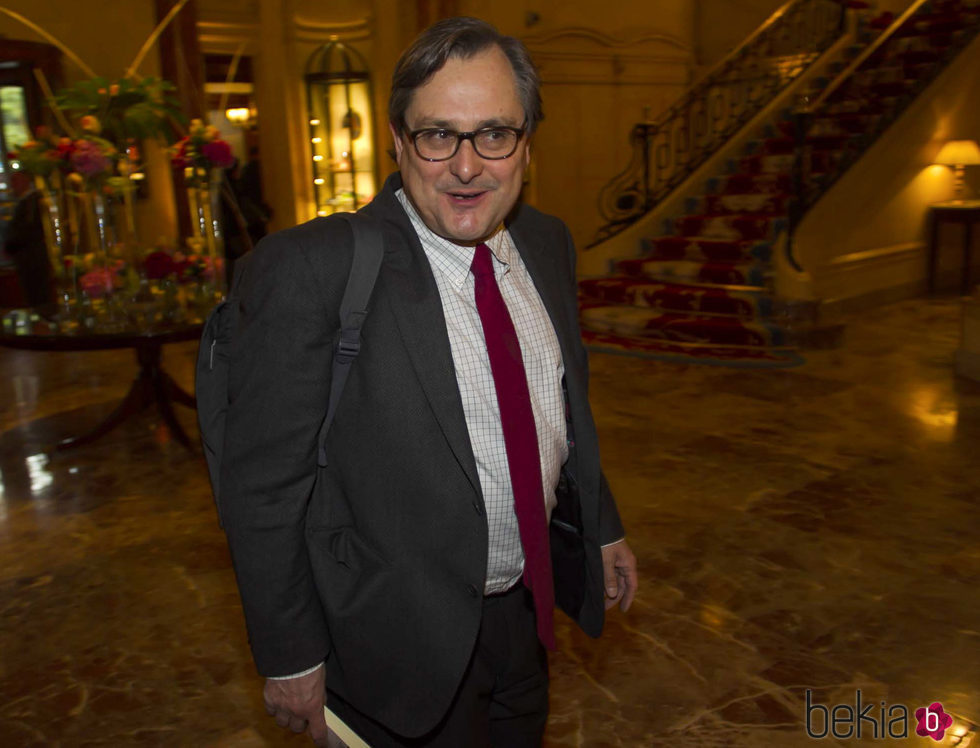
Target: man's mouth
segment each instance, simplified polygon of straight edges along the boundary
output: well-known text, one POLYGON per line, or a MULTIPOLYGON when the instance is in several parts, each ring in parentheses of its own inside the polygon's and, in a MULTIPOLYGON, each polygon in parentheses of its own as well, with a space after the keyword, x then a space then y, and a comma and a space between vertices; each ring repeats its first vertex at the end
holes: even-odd
POLYGON ((485 191, 447 191, 445 194, 455 201, 463 203, 472 202, 476 200, 483 195, 486 194, 485 191))

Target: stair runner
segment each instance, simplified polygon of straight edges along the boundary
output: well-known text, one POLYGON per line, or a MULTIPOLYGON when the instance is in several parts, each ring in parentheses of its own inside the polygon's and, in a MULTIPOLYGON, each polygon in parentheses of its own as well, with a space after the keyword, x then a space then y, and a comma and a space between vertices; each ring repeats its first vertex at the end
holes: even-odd
MULTIPOLYGON (((793 124, 788 110, 764 128, 764 138, 751 142, 741 157, 728 162, 728 173, 708 180, 705 194, 688 199, 685 214, 666 222, 664 235, 643 241, 642 256, 616 261, 614 274, 579 282, 582 335, 592 349, 680 361, 756 367, 797 365, 802 362, 790 334, 781 324, 770 286, 772 255, 777 236, 787 228, 794 156, 793 124)), ((815 115, 808 139, 812 172, 817 176, 834 170, 846 148, 881 117, 895 116, 921 80, 931 80, 944 59, 943 54, 959 35, 980 24, 980 3, 947 0, 925 4, 846 80, 815 115)), ((867 25, 872 30, 889 25, 890 19, 883 14, 867 25)), ((814 92, 827 85, 827 79, 814 82, 814 92)))

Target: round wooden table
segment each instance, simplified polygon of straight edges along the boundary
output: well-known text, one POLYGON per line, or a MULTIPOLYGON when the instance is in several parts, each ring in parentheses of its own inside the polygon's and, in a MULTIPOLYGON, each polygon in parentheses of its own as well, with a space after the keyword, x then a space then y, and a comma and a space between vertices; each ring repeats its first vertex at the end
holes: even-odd
POLYGON ((141 412, 154 404, 173 436, 188 449, 192 449, 192 442, 177 420, 172 406, 174 402, 190 408, 196 408, 194 397, 182 389, 161 367, 162 345, 198 339, 204 326, 201 322, 159 324, 147 329, 126 329, 110 332, 82 330, 66 331, 31 310, 15 310, 4 315, 0 336, 0 347, 45 351, 88 351, 133 348, 140 369, 126 396, 106 419, 84 434, 63 439, 56 445, 56 449, 66 449, 93 442, 106 434, 131 416, 141 412))

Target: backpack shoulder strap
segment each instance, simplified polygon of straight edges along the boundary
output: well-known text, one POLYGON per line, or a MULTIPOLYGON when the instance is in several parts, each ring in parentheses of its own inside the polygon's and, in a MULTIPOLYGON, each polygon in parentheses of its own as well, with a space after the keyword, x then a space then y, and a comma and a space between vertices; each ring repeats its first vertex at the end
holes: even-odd
POLYGON ((340 331, 335 346, 334 351, 328 408, 318 436, 318 465, 322 467, 327 464, 325 440, 340 400, 350 369, 360 350, 361 329, 367 314, 367 308, 380 268, 383 256, 383 238, 379 227, 374 221, 360 214, 337 214, 350 223, 354 238, 353 260, 345 291, 340 304, 340 331))

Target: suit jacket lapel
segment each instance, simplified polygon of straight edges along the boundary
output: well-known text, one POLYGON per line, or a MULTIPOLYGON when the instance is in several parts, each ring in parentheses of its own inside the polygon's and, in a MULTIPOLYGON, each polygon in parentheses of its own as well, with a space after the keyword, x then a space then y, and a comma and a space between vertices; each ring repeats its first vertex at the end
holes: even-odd
POLYGON ((586 371, 579 363, 581 343, 578 334, 577 316, 578 310, 576 299, 568 297, 564 287, 568 281, 559 264, 566 262, 563 246, 555 246, 553 233, 550 238, 534 229, 534 223, 520 220, 519 213, 508 229, 549 315, 558 340, 565 369, 566 399, 570 446, 569 460, 566 465, 577 479, 579 474, 578 463, 578 451, 574 446, 580 435, 578 425, 588 411, 588 400, 586 394, 586 371))
POLYGON ((555 263, 565 261, 560 247, 549 246, 549 242, 525 222, 517 219, 508 228, 523 261, 548 313, 557 337, 567 371, 570 362, 574 360, 573 351, 574 342, 572 338, 574 327, 566 317, 567 300, 562 292, 563 279, 555 263))
POLYGON ((482 500, 482 491, 460 397, 442 305, 435 279, 413 227, 394 194, 401 184, 393 174, 384 190, 365 211, 384 220, 385 244, 384 279, 389 292, 385 296, 390 305, 419 381, 435 416, 457 460, 482 500))

